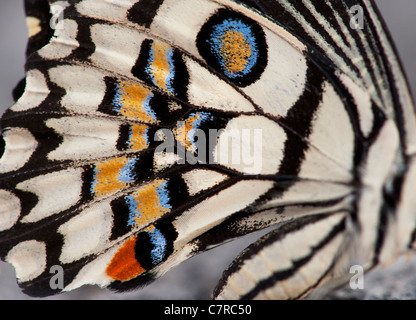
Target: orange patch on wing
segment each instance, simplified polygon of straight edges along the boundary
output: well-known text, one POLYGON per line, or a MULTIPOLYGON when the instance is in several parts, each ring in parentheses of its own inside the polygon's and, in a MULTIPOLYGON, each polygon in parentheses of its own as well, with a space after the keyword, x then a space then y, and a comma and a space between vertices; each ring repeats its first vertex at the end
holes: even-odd
POLYGON ((151 66, 151 72, 154 79, 156 85, 160 88, 169 93, 171 93, 168 87, 168 78, 171 71, 171 68, 169 64, 168 55, 168 51, 172 49, 169 45, 161 42, 155 41, 152 46, 153 52, 153 58, 151 66))
POLYGON ((130 142, 130 149, 132 150, 139 151, 143 150, 148 147, 147 131, 148 127, 146 125, 140 124, 133 124, 132 126, 130 142))
POLYGON ((196 149, 193 142, 190 138, 188 133, 195 127, 195 123, 200 119, 200 115, 199 114, 195 114, 194 116, 189 117, 186 121, 182 122, 180 126, 174 131, 177 140, 189 151, 195 153, 196 149))
POLYGON ((136 236, 127 240, 124 244, 116 253, 109 264, 106 269, 106 274, 114 280, 125 281, 131 280, 146 271, 135 258, 135 254, 136 236))
POLYGON ((96 165, 95 182, 93 187, 93 191, 96 197, 101 197, 108 194, 115 192, 120 189, 126 187, 126 183, 118 180, 118 176, 122 168, 126 165, 128 160, 125 156, 120 158, 116 158, 105 161, 96 165))
POLYGON ((136 227, 140 227, 154 221, 161 216, 166 213, 170 211, 170 209, 161 203, 157 189, 164 183, 167 181, 163 180, 155 180, 155 181, 146 185, 133 194, 132 195, 136 201, 138 205, 138 209, 140 210, 140 214, 136 214, 134 218, 136 227))
POLYGON ((121 95, 120 96, 120 102, 122 106, 120 109, 120 113, 127 118, 141 120, 141 121, 153 123, 156 122, 155 116, 150 113, 148 109, 149 108, 148 104, 153 95, 152 91, 142 85, 131 82, 125 81, 120 81, 119 86, 121 95))
POLYGON ((251 47, 242 33, 234 30, 229 30, 223 35, 222 40, 221 55, 225 63, 228 72, 232 74, 237 73, 243 71, 246 67, 248 61, 252 54, 251 47))

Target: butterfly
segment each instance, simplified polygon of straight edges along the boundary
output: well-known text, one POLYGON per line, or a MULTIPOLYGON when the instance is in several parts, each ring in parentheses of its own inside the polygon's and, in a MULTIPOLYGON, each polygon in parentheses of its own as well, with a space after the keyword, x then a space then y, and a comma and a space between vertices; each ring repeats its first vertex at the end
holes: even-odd
POLYGON ((49 296, 92 284, 122 292, 144 286, 192 256, 244 235, 273 226, 275 227, 244 250, 225 272, 213 294, 217 299, 299 299, 318 289, 346 279, 350 265, 360 265, 366 270, 389 263, 413 248, 415 239, 415 204, 411 193, 415 178, 416 125, 412 98, 392 42, 372 1, 290 0, 187 0, 59 1, 25 0, 29 33, 25 79, 15 90, 16 103, 1 118, 0 167, 0 258, 14 266, 19 285, 28 296, 49 296), (62 283, 55 285, 53 270, 62 270, 62 283))

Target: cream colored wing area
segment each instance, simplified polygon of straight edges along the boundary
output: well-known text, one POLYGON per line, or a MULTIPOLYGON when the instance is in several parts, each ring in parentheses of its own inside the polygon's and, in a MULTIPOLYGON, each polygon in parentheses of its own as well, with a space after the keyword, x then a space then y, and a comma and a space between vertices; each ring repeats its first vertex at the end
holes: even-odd
POLYGON ((0 174, 8 172, 17 170, 23 167, 28 161, 37 148, 38 143, 30 131, 24 128, 18 128, 10 128, 6 130, 2 133, 5 144, 5 150, 0 160, 0 174))
POLYGON ((42 72, 36 69, 26 71, 26 85, 24 93, 20 98, 10 109, 15 112, 25 111, 36 108, 47 98, 50 93, 45 77, 42 72))
POLYGON ((46 251, 46 244, 42 242, 34 240, 29 240, 20 243, 13 247, 7 254, 6 261, 12 264, 16 271, 16 276, 19 282, 24 282, 29 281, 37 277, 42 274, 46 267, 47 254, 46 251))
POLYGON ((178 233, 178 237, 175 243, 175 247, 180 248, 188 242, 192 240, 206 231, 219 224, 226 219, 232 214, 244 209, 273 187, 273 183, 269 181, 253 180, 248 180, 239 182, 206 200, 199 203, 176 218, 173 223, 178 233), (240 200, 236 201, 235 194, 238 194, 240 200))
POLYGON ((305 159, 302 163, 299 176, 304 178, 333 181, 348 182, 352 179, 355 136, 350 118, 341 99, 334 89, 332 85, 326 82, 324 88, 322 100, 315 115, 311 125, 311 133, 308 138, 308 142, 310 146, 305 153, 305 159))
POLYGON ((247 248, 233 263, 225 273, 215 293, 215 299, 295 299, 303 296, 319 284, 328 276, 343 248, 346 212, 340 212, 329 215, 305 217, 282 226, 271 232, 247 248))
POLYGON ((275 174, 278 170, 284 155, 284 148, 287 141, 287 137, 284 129, 275 122, 265 117, 259 116, 240 116, 231 120, 224 129, 220 132, 214 152, 214 161, 217 163, 245 174, 275 174))
POLYGON ((116 146, 119 135, 119 128, 122 123, 111 119, 96 119, 79 116, 65 117, 57 119, 50 119, 46 121, 46 125, 63 137, 63 141, 60 146, 48 154, 49 160, 67 160, 65 159, 78 160, 93 159, 104 155, 114 155, 118 153, 116 146))

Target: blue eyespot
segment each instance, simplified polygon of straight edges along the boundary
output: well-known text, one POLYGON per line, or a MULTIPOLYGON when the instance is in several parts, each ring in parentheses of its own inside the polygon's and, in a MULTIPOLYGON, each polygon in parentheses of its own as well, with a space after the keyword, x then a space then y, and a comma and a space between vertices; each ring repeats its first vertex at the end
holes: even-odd
POLYGON ((255 35, 254 35, 251 27, 239 20, 234 20, 228 19, 213 27, 213 31, 210 38, 207 40, 214 55, 217 59, 227 77, 232 78, 242 77, 250 73, 250 72, 256 64, 258 59, 258 50, 255 35))
POLYGON ((237 85, 243 87, 250 85, 260 78, 267 64, 267 45, 265 39, 265 35, 261 26, 254 21, 240 14, 223 9, 212 16, 208 21, 201 29, 197 37, 197 46, 201 55, 207 62, 211 66, 218 72, 222 74, 232 82, 237 85))

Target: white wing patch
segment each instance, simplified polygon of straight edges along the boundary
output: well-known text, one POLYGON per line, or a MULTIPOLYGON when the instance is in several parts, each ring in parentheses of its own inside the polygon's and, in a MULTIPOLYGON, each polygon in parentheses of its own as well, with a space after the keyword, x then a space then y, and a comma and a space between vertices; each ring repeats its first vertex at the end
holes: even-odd
MULTIPOLYGON (((264 27, 268 49, 268 55, 273 58, 273 64, 269 64, 259 80, 242 90, 246 94, 267 113, 277 116, 285 116, 303 92, 306 80, 307 65, 304 55, 283 38, 264 27)), ((202 59, 195 45, 195 39, 204 22, 217 10, 223 7, 213 2, 203 1, 179 1, 169 0, 164 2, 151 26, 153 32, 165 39, 175 39, 175 44, 189 52, 198 59, 202 59)), ((195 90, 191 81, 191 95, 194 99, 206 92, 217 92, 209 90, 205 83, 207 76, 198 74, 199 77, 190 77, 196 79, 200 79, 204 82, 202 86, 197 86, 195 90)), ((229 110, 234 110, 232 105, 223 104, 229 110)), ((202 97, 200 102, 194 104, 203 105, 202 97)), ((228 95, 233 91, 227 90, 228 95)), ((261 18, 253 14, 259 20, 261 18)))
POLYGON ((286 133, 279 125, 265 117, 259 116, 241 116, 231 120, 223 131, 221 131, 214 152, 214 158, 215 162, 245 174, 274 174, 277 172, 284 155, 284 146, 287 139, 286 133))
POLYGON ((177 46, 185 49, 193 55, 197 57, 201 58, 195 44, 195 40, 199 31, 208 18, 217 10, 221 7, 212 1, 196 0, 188 0, 182 1, 172 0, 168 0, 163 2, 158 11, 158 14, 153 21, 150 28, 151 31, 165 39, 175 39, 175 43, 177 46))
POLYGON ((6 258, 6 261, 12 264, 16 271, 16 276, 19 282, 24 282, 29 281, 37 277, 45 270, 46 266, 46 248, 45 243, 34 240, 28 240, 30 241, 25 241, 18 244, 10 250, 6 258))
POLYGON ((30 38, 40 33, 41 31, 40 20, 37 18, 28 16, 27 18, 26 16, 26 23, 28 30, 28 38, 30 38))
POLYGON ((190 79, 188 87, 188 98, 190 103, 197 105, 204 106, 204 108, 226 111, 243 112, 249 112, 255 110, 251 102, 245 98, 242 94, 235 90, 227 83, 214 75, 191 59, 185 57, 185 61, 189 73, 190 79))
POLYGON ((399 136, 396 125, 390 120, 385 123, 372 147, 369 152, 364 168, 362 170, 362 182, 363 186, 360 198, 358 202, 359 211, 363 213, 358 216, 361 229, 360 240, 360 244, 362 248, 362 255, 363 263, 370 262, 373 257, 377 238, 378 230, 376 226, 379 225, 380 216, 380 212, 383 200, 383 187, 392 172, 397 155, 399 146, 399 136), (379 161, 381 157, 384 161, 379 161))
POLYGON ((340 74, 341 80, 351 94, 355 101, 357 105, 357 109, 359 114, 359 121, 361 130, 364 137, 368 137, 368 136, 373 128, 374 122, 374 115, 372 109, 372 104, 370 95, 364 90, 355 83, 354 84, 353 80, 344 74, 340 74))
POLYGON ((86 0, 76 4, 76 8, 79 13, 86 16, 91 17, 98 17, 107 19, 111 21, 123 20, 127 20, 127 15, 128 9, 134 5, 138 0, 121 0, 113 1, 109 0, 105 1, 90 0, 86 0))
POLYGON ((46 59, 62 59, 68 57, 75 49, 79 47, 79 44, 76 38, 78 31, 78 25, 76 21, 69 19, 65 19, 61 22, 63 27, 56 27, 54 37, 52 37, 51 42, 47 45, 38 51, 39 55, 46 59))
POLYGON ((12 227, 17 221, 20 215, 21 206, 19 198, 12 194, 12 193, 5 190, 0 190, 0 204, 1 202, 0 211, 0 231, 6 230, 12 227))
MULTIPOLYGON (((262 290, 252 298, 259 299, 282 299, 295 298, 301 294, 308 288, 316 284, 319 279, 330 266, 342 242, 342 234, 338 235, 322 248, 318 252, 314 253, 312 258, 298 270, 295 264, 300 261, 312 255, 313 251, 319 244, 345 217, 345 213, 338 213, 313 223, 308 224, 294 231, 283 233, 280 240, 276 240, 269 244, 265 244, 261 249, 249 258, 244 260, 237 271, 231 274, 227 280, 225 286, 217 299, 238 299, 253 290, 261 281, 281 272, 289 272, 293 269, 297 269, 294 274, 278 282, 272 287, 266 290, 262 290)), ((278 228, 275 232, 279 232, 278 228)))
POLYGON ((110 249, 106 252, 100 255, 94 260, 83 267, 77 274, 73 281, 69 285, 65 287, 63 291, 70 291, 78 288, 84 285, 98 285, 102 287, 108 286, 113 280, 106 274, 106 269, 109 264, 117 251, 121 245, 116 245, 110 249))
POLYGON ((63 263, 69 263, 80 259, 86 256, 99 251, 103 249, 108 242, 111 234, 111 229, 113 224, 112 211, 110 205, 104 202, 96 205, 90 208, 86 209, 78 215, 59 227, 58 232, 64 236, 64 243, 59 260, 63 263))
POLYGON ((183 174, 182 176, 187 185, 189 194, 192 196, 197 194, 200 192, 211 188, 227 179, 226 175, 209 170, 201 169, 196 169, 183 174))
POLYGON ((317 286, 325 278, 327 271, 331 269, 335 257, 338 255, 344 239, 343 235, 339 234, 327 244, 322 249, 315 253, 310 261, 298 269, 296 273, 286 280, 280 282, 276 282, 274 286, 266 290, 253 299, 277 299, 281 298, 285 299, 296 298, 306 295, 309 291, 317 286))
POLYGON ((27 180, 18 184, 16 188, 23 191, 31 192, 38 197, 38 202, 34 208, 22 220, 23 223, 31 223, 39 221, 45 218, 69 208, 77 203, 80 198, 82 186, 82 169, 73 168, 67 170, 50 173, 27 180))
POLYGON ((131 70, 135 63, 140 52, 141 45, 146 36, 146 34, 133 29, 128 29, 128 28, 115 25, 96 24, 91 27, 91 38, 96 46, 96 50, 91 56, 91 60, 96 64, 100 66, 106 66, 106 69, 129 76, 133 76, 131 70))
POLYGON ((66 65, 53 68, 49 70, 50 79, 59 86, 65 89, 66 93, 64 97, 61 100, 61 104, 70 111, 83 114, 88 113, 93 113, 97 111, 97 107, 102 101, 104 97, 106 88, 103 74, 97 70, 82 66, 69 66, 66 65))
POLYGON ((21 168, 25 165, 36 149, 38 145, 37 141, 33 136, 27 129, 21 128, 11 128, 4 131, 2 135, 6 146, 5 151, 3 155, 0 159, 0 174, 5 173, 10 171, 14 171, 21 168))
POLYGON ((97 119, 73 116, 74 117, 66 117, 58 119, 50 119, 46 121, 46 125, 54 130, 63 137, 64 140, 58 148, 48 154, 49 160, 64 160, 69 159, 74 160, 95 159, 105 154, 109 156, 117 153, 116 145, 119 134, 119 127, 120 123, 114 120, 108 119, 97 119))
POLYGON ((273 187, 273 182, 256 180, 244 181, 239 182, 204 201, 203 201, 181 215, 177 217, 173 223, 178 233, 178 238, 176 241, 175 246, 179 248, 185 243, 220 223, 230 215, 243 209, 251 204, 263 194, 273 187), (239 195, 238 199, 235 195, 239 195))
POLYGON ((396 252, 401 254, 408 250, 408 247, 411 242, 411 238, 416 222, 416 197, 414 196, 415 192, 416 178, 416 160, 414 157, 409 166, 408 173, 405 179, 401 193, 400 199, 397 211, 397 220, 394 225, 394 229, 391 237, 385 240, 389 239, 390 245, 384 245, 383 250, 380 256, 381 263, 390 262, 395 258, 391 256, 391 252, 396 252))
POLYGON ((288 190, 284 192, 282 196, 278 198, 272 199, 260 208, 264 209, 276 207, 282 207, 290 205, 296 205, 320 202, 325 202, 345 197, 351 194, 352 190, 351 186, 327 182, 305 181, 300 181, 293 184, 288 190))
POLYGON ((26 72, 26 87, 24 93, 20 98, 10 109, 15 112, 26 111, 37 107, 47 98, 50 93, 50 91, 47 85, 46 80, 42 72, 35 69, 33 69, 26 72))
POLYGON ((243 89, 264 112, 277 117, 285 117, 290 109, 298 100, 304 91, 306 80, 307 65, 304 55, 298 51, 285 41, 265 28, 266 39, 268 46, 268 57, 274 61, 268 64, 260 79, 251 85, 243 89))
MULTIPOLYGON (((321 163, 321 169, 316 172, 317 166, 313 166, 312 169, 308 168, 308 161, 304 161, 306 167, 302 168, 301 175, 308 177, 323 179, 349 181, 351 172, 353 168, 354 140, 354 133, 349 116, 346 111, 343 103, 331 84, 325 83, 323 98, 314 121, 312 121, 312 132, 308 140, 311 146, 311 150, 315 148, 326 158, 325 163, 321 163), (324 172, 328 168, 333 168, 331 171, 324 172), (335 172, 335 176, 330 175, 335 172)), ((308 159, 308 152, 306 158, 308 159)))

